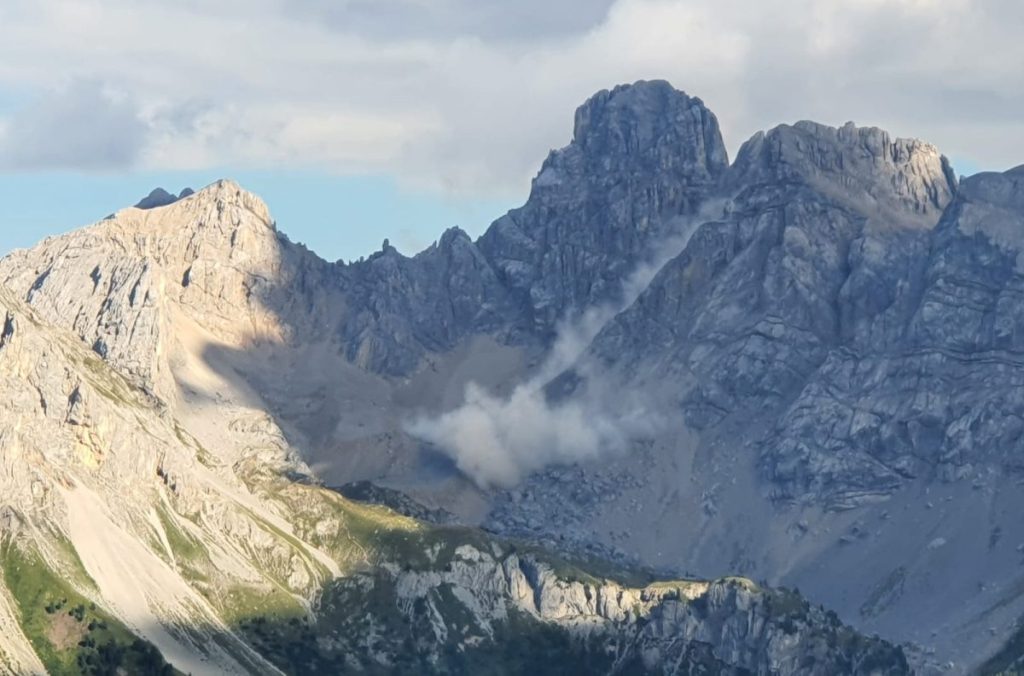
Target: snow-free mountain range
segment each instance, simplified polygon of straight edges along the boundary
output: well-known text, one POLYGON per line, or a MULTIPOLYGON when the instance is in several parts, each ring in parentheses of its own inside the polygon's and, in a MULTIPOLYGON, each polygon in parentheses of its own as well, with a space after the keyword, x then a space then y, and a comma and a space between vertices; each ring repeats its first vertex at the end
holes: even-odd
POLYGON ((331 263, 287 238, 261 200, 228 180, 175 196, 161 190, 95 224, 0 258, 0 673, 365 673, 950 674, 1011 672, 1024 662, 1024 354, 1024 168, 959 178, 937 148, 876 129, 800 122, 755 135, 730 163, 715 116, 701 101, 660 82, 640 82, 596 94, 577 111, 573 141, 544 160, 525 205, 501 217, 476 241, 455 227, 411 259, 388 245, 365 260, 331 263))

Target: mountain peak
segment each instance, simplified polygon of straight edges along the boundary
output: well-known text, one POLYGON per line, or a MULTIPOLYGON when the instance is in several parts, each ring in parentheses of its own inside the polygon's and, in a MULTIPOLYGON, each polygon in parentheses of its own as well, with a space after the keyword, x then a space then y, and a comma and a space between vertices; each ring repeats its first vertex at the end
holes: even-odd
POLYGON ((157 187, 135 205, 135 208, 145 210, 167 206, 194 194, 194 191, 190 188, 186 187, 176 196, 160 187, 157 187))
POLYGON ((186 187, 176 196, 160 188, 155 189, 132 209, 123 210, 114 214, 105 221, 110 229, 143 228, 146 232, 159 236, 211 225, 222 221, 235 227, 251 220, 254 227, 277 230, 267 205, 259 196, 246 190, 234 180, 220 179, 196 191, 186 187), (143 212, 141 222, 139 211, 143 212))
POLYGON ((934 225, 938 215, 951 200, 957 189, 957 182, 949 162, 934 145, 915 138, 894 138, 885 130, 875 127, 858 127, 851 121, 838 128, 806 120, 789 125, 780 125, 766 132, 759 132, 742 146, 731 169, 729 182, 733 185, 761 185, 776 182, 810 184, 840 196, 847 201, 898 204, 912 213, 928 217, 929 224, 934 225))
POLYGON ((269 209, 265 202, 257 195, 245 189, 238 183, 230 179, 220 179, 191 194, 190 201, 194 200, 199 203, 214 203, 222 205, 233 205, 244 209, 256 215, 269 226, 273 227, 273 222, 270 216, 269 209))
POLYGON ((962 186, 962 194, 966 199, 983 202, 996 208, 1024 214, 1024 164, 1004 172, 983 172, 964 179, 962 186))
POLYGON ((674 227, 674 218, 695 213, 728 169, 728 158, 716 117, 698 100, 662 81, 643 81, 597 93, 576 110, 574 136, 570 144, 550 154, 534 180, 528 203, 493 224, 480 240, 480 249, 516 292, 529 299, 536 326, 547 332, 572 309, 611 301, 620 295, 623 279, 650 254, 650 247, 674 227), (572 241, 571 247, 551 246, 572 241))
POLYGON ((655 169, 672 170, 676 160, 683 160, 690 170, 697 164, 709 178, 721 174, 728 165, 728 158, 715 116, 699 98, 692 97, 663 80, 634 82, 598 92, 576 110, 573 143, 587 153, 607 157, 617 155, 650 159, 655 169))
POLYGON ((146 210, 169 205, 178 200, 177 197, 160 187, 156 187, 148 195, 135 204, 135 208, 146 210))

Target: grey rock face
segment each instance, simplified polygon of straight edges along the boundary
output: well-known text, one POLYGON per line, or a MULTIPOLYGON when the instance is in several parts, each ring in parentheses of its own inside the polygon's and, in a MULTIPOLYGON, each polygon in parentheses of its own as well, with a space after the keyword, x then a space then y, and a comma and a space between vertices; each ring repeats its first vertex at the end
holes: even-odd
POLYGON ((723 181, 735 196, 726 219, 700 226, 681 255, 667 264, 639 299, 596 339, 593 350, 606 364, 623 368, 647 367, 696 377, 697 386, 685 394, 690 422, 700 428, 744 406, 777 406, 799 388, 843 339, 846 322, 856 323, 869 308, 844 308, 841 302, 851 267, 849 260, 870 247, 871 237, 889 244, 915 241, 916 233, 937 219, 956 188, 946 163, 934 148, 915 141, 891 141, 883 131, 848 127, 836 130, 807 122, 758 135, 744 146, 723 181))
POLYGON ((587 358, 639 387, 667 392, 670 415, 676 404, 686 420, 673 429, 699 432, 693 442, 660 441, 651 455, 637 446, 615 470, 650 481, 604 504, 574 487, 604 474, 607 461, 586 467, 571 491, 563 489, 547 475, 537 475, 517 491, 523 500, 501 500, 491 518, 499 531, 526 532, 523 521, 555 504, 566 528, 541 524, 539 538, 572 543, 576 532, 622 548, 647 547, 647 560, 660 562, 665 544, 630 536, 630 525, 618 515, 635 507, 638 519, 653 529, 672 517, 705 551, 676 550, 675 557, 698 570, 737 569, 787 579, 887 635, 911 636, 927 645, 954 634, 964 647, 938 647, 961 671, 1006 640, 1008 625, 983 620, 996 608, 1019 616, 1012 584, 1020 559, 998 543, 1020 494, 1021 378, 1019 362, 1023 170, 975 176, 958 185, 936 149, 916 141, 892 140, 879 130, 834 129, 803 123, 757 136, 743 148, 722 182, 732 202, 722 218, 699 227, 680 256, 667 263, 634 305, 618 316, 596 339, 587 358), (677 481, 658 490, 658 471, 678 472, 677 481), (941 589, 951 602, 934 606, 926 599, 941 589), (982 585, 963 583, 982 570, 990 571, 982 585), (838 588, 825 571, 845 579, 838 588), (757 458, 748 480, 746 461, 757 458))
POLYGON ((453 227, 428 249, 411 258, 404 257, 388 245, 365 261, 348 266, 343 273, 351 311, 341 331, 348 359, 369 371, 389 375, 406 375, 415 371, 425 353, 449 351, 469 335, 498 333, 522 323, 523 308, 515 302, 510 291, 503 286, 490 263, 464 231, 453 227))
MULTIPOLYGON (((709 673, 794 674, 895 674, 910 673, 902 651, 879 641, 860 637, 841 625, 833 615, 812 607, 792 592, 761 589, 746 579, 724 579, 709 583, 679 582, 634 589, 606 580, 577 581, 558 576, 549 564, 530 555, 503 552, 498 556, 463 545, 444 572, 399 572, 393 582, 403 606, 410 607, 416 599, 443 617, 430 592, 449 585, 459 599, 475 593, 475 622, 460 631, 483 629, 485 635, 506 618, 519 614, 567 628, 578 640, 589 638, 615 656, 611 674, 627 664, 651 673, 680 674, 703 666, 709 673)), ((455 628, 435 624, 436 640, 443 642, 455 628)))
POLYGON ((447 351, 470 332, 495 332, 518 313, 487 262, 464 232, 452 229, 434 246, 413 258, 405 258, 389 247, 368 260, 347 266, 329 264, 277 232, 265 204, 231 182, 221 182, 163 209, 127 210, 93 227, 52 240, 35 250, 18 252, 0 262, 0 278, 50 319, 77 332, 98 354, 152 388, 170 390, 166 364, 160 361, 172 334, 170 304, 180 308, 206 328, 236 345, 279 339, 289 344, 333 341, 352 362, 376 374, 405 375, 415 371, 425 353, 447 351))
POLYGON ((903 211, 924 216, 923 224, 929 226, 949 201, 956 186, 956 180, 950 166, 934 146, 915 139, 894 139, 886 132, 877 128, 858 128, 851 122, 838 129, 803 120, 793 125, 782 125, 766 133, 758 133, 742 147, 725 182, 736 189, 754 188, 765 183, 782 184, 797 183, 820 191, 824 197, 866 213, 874 209, 892 211, 881 216, 890 221, 906 220, 903 211))
POLYGON ((535 179, 527 204, 496 221, 475 244, 459 229, 448 230, 435 246, 410 259, 387 247, 364 262, 349 266, 348 273, 357 311, 342 330, 350 359, 369 370, 390 375, 406 375, 414 371, 425 353, 449 350, 471 334, 492 334, 507 343, 549 337, 557 321, 595 304, 617 299, 625 278, 652 253, 651 247, 669 234, 675 217, 695 213, 728 167, 727 157, 715 117, 699 99, 689 97, 664 82, 641 82, 597 94, 577 111, 574 138, 569 146, 551 153, 535 179))
POLYGON ((714 115, 700 101, 674 89, 665 82, 642 82, 597 94, 577 111, 573 143, 550 154, 534 182, 528 203, 495 222, 480 241, 480 248, 498 271, 503 281, 529 304, 536 328, 547 332, 569 311, 613 299, 620 291, 622 281, 650 252, 650 247, 667 233, 672 217, 694 213, 727 167, 727 156, 714 115))
MULTIPOLYGON (((569 490, 542 474, 496 505, 490 525, 503 532, 526 533, 540 523, 537 538, 574 544, 578 534, 627 551, 645 550, 644 561, 680 565, 703 571, 731 569, 815 586, 815 596, 883 629, 929 643, 931 631, 944 636, 985 608, 965 606, 975 592, 957 585, 972 566, 940 568, 930 560, 976 547, 966 525, 925 561, 897 545, 919 529, 939 502, 922 496, 953 480, 964 487, 943 497, 1003 531, 1002 504, 1012 498, 989 481, 1017 465, 1020 376, 1014 355, 1017 327, 1016 272, 1020 171, 975 177, 958 186, 937 150, 917 141, 892 140, 879 130, 835 129, 803 123, 757 136, 743 148, 721 182, 732 201, 722 218, 699 226, 682 253, 665 265, 638 300, 599 333, 587 356, 601 366, 582 368, 664 393, 667 416, 681 410, 685 419, 649 451, 636 445, 611 471, 621 473, 622 495, 596 499, 581 488, 609 471, 607 460, 586 467, 569 490), (930 580, 934 589, 957 587, 958 608, 947 607, 917 624, 909 619, 928 593, 907 583, 876 615, 868 599, 887 592, 893 569, 930 580), (632 533, 636 522, 664 536, 671 521, 704 551, 677 549, 665 559, 660 554, 672 545, 632 533), (847 587, 831 584, 818 566, 845 571, 847 587), (553 509, 561 516, 554 525, 537 517, 553 509), (873 504, 898 499, 892 514, 873 504), (817 522, 804 516, 837 509, 817 522), (642 489, 629 489, 632 477, 641 477, 642 489), (746 478, 748 458, 758 459, 746 478)), ((957 657, 968 664, 984 650, 978 632, 957 629, 972 647, 957 657)), ((936 530, 921 546, 961 526, 944 526, 936 515, 936 530)), ((984 567, 1006 571, 998 548, 984 567)), ((994 583, 987 605, 1011 591, 994 583)))
POLYGON ((1020 422, 1024 404, 1020 391, 1023 373, 1016 353, 1020 351, 1022 312, 1021 299, 1022 281, 1018 260, 1024 244, 1024 182, 1018 169, 1004 174, 983 174, 965 180, 957 196, 930 237, 917 265, 903 267, 906 289, 914 290, 911 303, 893 304, 876 318, 864 319, 853 329, 849 348, 831 355, 783 416, 775 434, 765 445, 765 464, 778 495, 788 499, 827 494, 844 503, 865 494, 885 493, 907 478, 935 472, 948 481, 973 475, 978 466, 996 466, 1014 472, 1021 466, 1015 449, 1024 430, 1020 422), (883 334, 871 324, 882 323, 889 337, 878 352, 871 336, 883 334))

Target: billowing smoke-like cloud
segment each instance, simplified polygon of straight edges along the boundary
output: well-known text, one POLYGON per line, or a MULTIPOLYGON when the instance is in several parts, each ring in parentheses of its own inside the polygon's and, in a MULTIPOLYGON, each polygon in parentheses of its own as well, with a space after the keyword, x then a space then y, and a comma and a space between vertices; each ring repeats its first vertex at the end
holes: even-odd
POLYGON ((517 387, 508 398, 495 397, 473 383, 467 387, 465 404, 437 419, 419 419, 409 426, 410 433, 436 445, 452 457, 459 469, 482 487, 512 487, 528 474, 550 465, 588 460, 623 447, 630 438, 649 432, 657 420, 642 407, 616 412, 604 410, 587 399, 550 405, 536 380, 517 387))
POLYGON ((679 219, 672 230, 678 233, 656 247, 658 254, 635 270, 623 283, 621 298, 616 302, 594 307, 561 324, 545 362, 527 381, 518 385, 508 397, 498 397, 473 382, 467 386, 463 405, 436 418, 422 417, 408 424, 407 432, 440 448, 454 460, 458 468, 482 487, 512 487, 526 476, 547 466, 585 461, 626 450, 632 440, 652 436, 666 422, 646 393, 621 389, 610 375, 601 372, 581 357, 602 328, 623 310, 632 305, 662 267, 683 250, 698 225, 721 213, 724 203, 716 200, 691 219, 679 219), (545 390, 551 381, 572 367, 582 378, 586 386, 566 400, 550 400, 545 390))

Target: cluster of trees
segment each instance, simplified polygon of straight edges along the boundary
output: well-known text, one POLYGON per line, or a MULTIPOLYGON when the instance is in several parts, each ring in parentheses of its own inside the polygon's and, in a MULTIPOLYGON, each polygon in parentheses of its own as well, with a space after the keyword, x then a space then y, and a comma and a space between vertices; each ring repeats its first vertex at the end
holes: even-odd
POLYGON ((77 665, 81 673, 86 676, 118 676, 125 673, 134 674, 151 674, 155 676, 175 676, 176 672, 164 659, 158 650, 151 644, 141 639, 136 639, 129 644, 121 644, 112 640, 98 643, 91 637, 86 637, 79 645, 81 649, 77 659, 77 665))

